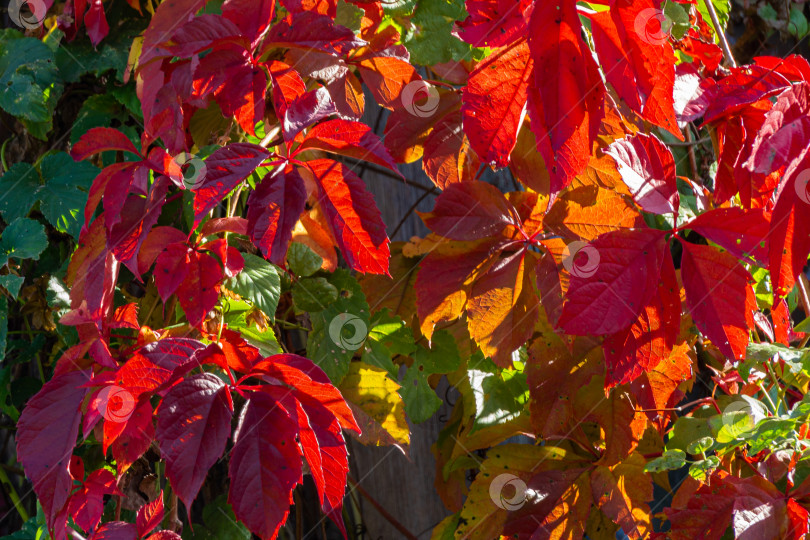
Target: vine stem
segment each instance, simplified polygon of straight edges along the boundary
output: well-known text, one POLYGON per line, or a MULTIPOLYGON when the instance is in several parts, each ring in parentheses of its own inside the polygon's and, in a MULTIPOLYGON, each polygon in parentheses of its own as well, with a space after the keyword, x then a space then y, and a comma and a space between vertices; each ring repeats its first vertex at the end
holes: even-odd
POLYGON ((1 466, 0 469, 0 482, 7 490, 9 496, 17 511, 24 522, 26 522, 30 519, 28 514, 22 504, 18 494, 6 472, 1 466))
POLYGON ((726 60, 733 67, 738 67, 731 51, 730 46, 724 32, 723 31, 716 11, 712 0, 703 0, 706 6, 713 24, 716 33, 723 49, 726 60))
POLYGON ((416 536, 414 535, 397 520, 386 510, 363 488, 350 476, 347 476, 348 483, 362 495, 380 514, 384 518, 406 538, 410 540, 418 540, 416 536))
POLYGON ((804 309, 806 318, 810 318, 810 296, 808 295, 807 284, 807 279, 802 272, 797 280, 799 294, 803 309, 804 309))

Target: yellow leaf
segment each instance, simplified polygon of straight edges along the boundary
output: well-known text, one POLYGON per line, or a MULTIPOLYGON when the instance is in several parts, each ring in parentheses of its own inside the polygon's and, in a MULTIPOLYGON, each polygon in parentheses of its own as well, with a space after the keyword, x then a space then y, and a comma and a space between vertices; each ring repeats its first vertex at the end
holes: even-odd
POLYGON ((367 445, 384 446, 392 445, 405 446, 409 445, 409 429, 404 410, 404 403, 398 392, 400 385, 388 377, 385 370, 360 362, 354 362, 350 365, 349 372, 341 383, 339 388, 344 397, 349 403, 362 430, 362 435, 357 437, 360 442, 367 445))

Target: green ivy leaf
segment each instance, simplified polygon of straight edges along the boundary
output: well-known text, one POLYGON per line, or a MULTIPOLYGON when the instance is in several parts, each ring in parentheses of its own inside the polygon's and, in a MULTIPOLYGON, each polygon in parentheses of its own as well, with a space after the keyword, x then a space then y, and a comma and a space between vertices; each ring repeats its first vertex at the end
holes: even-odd
POLYGON ((472 58, 475 49, 452 34, 454 23, 468 17, 463 0, 420 0, 411 19, 411 27, 406 33, 403 43, 411 54, 411 61, 420 65, 431 65, 448 62, 452 60, 458 61, 472 58))
POLYGON ((133 39, 142 32, 148 19, 132 19, 119 26, 109 33, 98 47, 94 47, 88 37, 82 36, 69 43, 63 43, 56 52, 55 59, 60 75, 65 82, 76 82, 85 74, 89 73, 99 76, 110 70, 115 70, 117 80, 123 83, 127 62, 133 39))
POLYGON ((280 278, 275 266, 260 257, 250 254, 243 254, 245 265, 244 269, 235 277, 225 282, 225 287, 251 302, 272 320, 274 320, 281 292, 281 285, 280 278))
POLYGON ((62 85, 56 69, 53 51, 38 39, 25 37, 15 30, 2 30, 0 34, 0 95, 0 107, 13 115, 32 122, 46 123, 52 120, 56 100, 62 91, 62 85))
POLYGON ((43 158, 40 168, 45 183, 39 190, 37 194, 41 202, 40 209, 45 217, 58 231, 71 234, 77 241, 84 221, 84 208, 86 204, 89 190, 95 178, 100 172, 98 168, 85 161, 76 162, 66 153, 60 152, 43 158))
POLYGON ((414 365, 407 370, 399 392, 405 404, 405 412, 408 418, 413 422, 418 424, 427 420, 440 408, 442 401, 436 394, 427 381, 428 374, 418 368, 420 366, 414 365))
POLYGON ((670 470, 676 470, 684 466, 686 462, 686 454, 684 451, 677 449, 665 451, 663 455, 648 462, 645 466, 643 471, 649 473, 662 472, 670 470))
POLYGON ((440 373, 445 374, 456 370, 459 368, 461 361, 460 355, 454 339, 452 335, 445 331, 441 330, 434 333, 430 349, 419 347, 413 355, 414 360, 416 365, 420 365, 425 372, 431 374, 440 373))
POLYGON ((24 278, 13 274, 9 274, 0 276, 0 287, 4 287, 15 300, 18 297, 19 291, 24 281, 24 278))
POLYGON ((469 382, 474 396, 476 413, 471 432, 488 427, 508 422, 515 419, 525 412, 529 397, 529 389, 526 376, 521 369, 504 369, 497 366, 488 358, 482 358, 480 352, 470 358, 468 372, 469 382))
POLYGON ((227 496, 222 494, 204 507, 202 514, 204 525, 195 524, 192 531, 192 527, 184 527, 182 536, 183 540, 250 540, 251 534, 235 517, 231 506, 227 502, 227 496))
POLYGON ((25 259, 37 259, 47 246, 48 242, 44 227, 36 221, 25 218, 20 218, 11 223, 3 232, 0 242, 0 266, 5 265, 10 258, 25 259))
POLYGON ((37 192, 40 186, 40 176, 31 164, 25 163, 15 163, 0 178, 0 214, 7 223, 11 223, 17 219, 27 217, 31 209, 37 200, 37 192))
POLYGON ((362 347, 367 336, 370 323, 369 307, 361 287, 354 277, 345 269, 338 269, 326 279, 340 291, 338 299, 321 311, 311 314, 312 329, 308 336, 307 347, 307 356, 314 362, 321 367, 335 385, 339 384, 348 372, 351 359, 356 351, 362 347))
POLYGON ((705 482, 712 470, 720 466, 720 460, 715 456, 709 456, 707 459, 696 462, 691 465, 689 469, 689 475, 693 478, 701 482, 705 482))
POLYGON ((338 296, 338 290, 323 277, 308 277, 301 279, 294 283, 291 290, 293 301, 297 309, 308 312, 317 312, 323 310, 328 305, 337 300, 338 296))
POLYGON ((790 9, 789 20, 787 24, 787 29, 789 33, 798 39, 803 38, 808 32, 808 22, 803 12, 803 7, 792 6, 790 9))
POLYGON ((290 246, 287 255, 287 261, 290 269, 296 276, 303 277, 311 276, 320 269, 323 263, 323 259, 304 244, 293 242, 290 246))

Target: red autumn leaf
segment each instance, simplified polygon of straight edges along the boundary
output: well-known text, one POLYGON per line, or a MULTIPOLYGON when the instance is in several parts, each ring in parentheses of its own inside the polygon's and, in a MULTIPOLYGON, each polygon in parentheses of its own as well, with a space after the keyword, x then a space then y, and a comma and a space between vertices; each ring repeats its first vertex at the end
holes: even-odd
POLYGON ((468 138, 462 130, 462 117, 459 111, 445 116, 442 120, 438 122, 425 141, 425 146, 423 162, 423 169, 433 182, 441 189, 446 189, 450 184, 471 181, 473 180, 481 165, 477 155, 472 149, 468 138))
POLYGON ((115 378, 115 384, 130 393, 136 401, 143 393, 156 393, 162 391, 163 387, 170 379, 175 370, 195 360, 196 355, 205 349, 205 345, 196 340, 187 338, 166 338, 143 346, 134 352, 132 356, 117 372, 115 378))
POLYGON ((359 38, 349 29, 335 24, 332 18, 312 12, 306 11, 299 13, 295 13, 274 25, 267 34, 264 42, 263 51, 277 47, 288 47, 318 50, 338 56, 344 55, 353 49, 363 46, 365 42, 359 38))
POLYGON ((720 251, 713 247, 682 242, 683 254, 681 263, 682 277, 688 306, 697 327, 708 338, 729 358, 738 359, 744 358, 749 339, 749 328, 753 326, 753 313, 756 309, 756 301, 750 284, 752 277, 732 255, 720 251))
POLYGON ((543 156, 552 179, 552 194, 564 187, 587 166, 591 155, 591 148, 604 115, 605 88, 590 50, 582 37, 582 27, 575 3, 565 0, 553 0, 536 4, 531 18, 529 45, 533 62, 532 87, 529 93, 529 114, 532 120, 531 127, 537 138, 538 149, 543 156))
POLYGON ((207 221, 199 231, 199 237, 202 238, 224 232, 228 232, 241 235, 246 236, 248 232, 248 223, 246 219, 241 217, 232 217, 228 218, 215 218, 207 221))
POLYGON ((810 82, 810 63, 802 56, 796 54, 792 54, 785 58, 769 57, 755 57, 754 62, 760 66, 777 72, 794 82, 803 81, 810 82))
POLYGON ((156 438, 160 446, 161 455, 166 461, 166 474, 179 498, 190 508, 210 468, 222 456, 230 432, 232 411, 227 394, 229 390, 217 376, 204 373, 190 377, 172 388, 162 402, 157 424, 156 438))
POLYGON ((666 129, 677 137, 683 139, 675 117, 673 95, 675 80, 675 55, 665 29, 661 27, 663 14, 654 0, 618 0, 609 11, 595 14, 590 18, 594 23, 594 41, 607 79, 625 102, 645 119, 666 129))
POLYGON ((331 98, 329 91, 324 86, 303 94, 291 102, 282 119, 283 134, 286 141, 292 141, 302 131, 306 128, 336 113, 337 109, 331 98))
POLYGON ((678 213, 679 197, 677 185, 675 163, 672 153, 669 148, 654 136, 640 133, 631 137, 615 142, 604 151, 616 160, 622 179, 628 187, 636 202, 646 211, 658 214, 678 213))
POLYGON ((272 97, 276 116, 280 119, 284 119, 289 108, 295 100, 306 93, 307 89, 305 84, 296 70, 284 63, 279 61, 273 61, 267 65, 272 84, 272 97))
POLYGON ((506 46, 523 37, 527 31, 528 19, 534 6, 530 0, 467 0, 466 5, 468 17, 463 21, 456 24, 456 34, 459 38, 476 47, 499 47, 506 46))
POLYGON ((228 19, 212 14, 203 14, 196 17, 187 23, 177 28, 170 40, 166 41, 163 46, 174 55, 178 57, 188 57, 212 47, 229 41, 234 42, 241 42, 246 45, 239 37, 240 31, 236 24, 228 19))
POLYGON ((132 153, 140 156, 140 154, 131 141, 121 132, 113 128, 96 127, 87 131, 71 149, 71 155, 75 161, 83 160, 92 155, 105 151, 122 151, 132 153))
POLYGON ((641 311, 637 320, 628 328, 605 339, 603 346, 607 368, 606 389, 611 388, 616 385, 631 382, 645 372, 650 371, 670 356, 680 329, 681 304, 677 279, 671 255, 665 253, 662 265, 660 279, 656 291, 641 311))
POLYGON ((764 122, 757 133, 750 151, 750 156, 743 166, 749 171, 765 176, 787 165, 805 150, 810 134, 810 84, 803 82, 794 85, 779 95, 772 109, 766 113, 764 122))
POLYGON ((232 48, 214 50, 203 58, 194 71, 193 98, 205 99, 211 94, 226 117, 234 116, 241 127, 250 134, 255 136, 255 125, 264 118, 267 79, 265 72, 255 61, 250 51, 232 48))
POLYGON ((509 160, 509 156, 516 143, 518 131, 527 99, 533 64, 530 55, 528 45, 523 41, 509 48, 498 51, 479 64, 469 77, 467 85, 464 89, 462 110, 464 130, 470 140, 470 144, 483 162, 499 167, 507 166, 509 160))
POLYGON ((389 242, 380 213, 361 179, 345 165, 331 160, 317 159, 305 163, 314 176, 319 188, 319 203, 327 219, 336 242, 347 262, 353 269, 367 273, 388 274, 389 242))
POLYGON ((771 221, 769 237, 770 241, 769 266, 775 296, 785 296, 790 292, 803 269, 810 253, 810 180, 810 152, 806 152, 800 160, 793 163, 785 173, 780 185, 780 189, 771 221))
POLYGON ((606 233, 593 240, 583 255, 588 256, 588 265, 584 267, 577 266, 571 260, 571 276, 565 303, 558 324, 566 333, 578 335, 605 335, 617 333, 627 328, 637 317, 641 310, 655 293, 663 260, 668 248, 664 231, 649 229, 625 229, 606 233))
POLYGON ((144 536, 150 532, 162 522, 164 515, 163 495, 162 490, 154 500, 143 505, 138 511, 136 517, 136 524, 139 536, 144 536))
POLYGON ((294 395, 301 401, 316 400, 319 404, 324 406, 336 417, 343 428, 359 433, 359 428, 352 412, 338 389, 334 387, 322 369, 306 358, 291 354, 279 354, 267 358, 253 365, 253 374, 268 375, 295 389, 294 395))
POLYGON ((259 391, 251 393, 240 415, 239 424, 234 435, 234 445, 230 457, 229 468, 230 486, 228 499, 237 518, 246 524, 252 532, 266 539, 273 538, 286 520, 290 506, 293 502, 293 489, 302 479, 302 453, 296 441, 297 425, 280 403, 266 392, 259 391))
POLYGON ((138 540, 137 528, 134 524, 118 521, 113 521, 104 524, 90 535, 89 540, 138 540))
POLYGON ((155 280, 156 286, 164 302, 175 292, 188 320, 193 326, 199 326, 209 311, 216 305, 219 294, 219 285, 225 276, 219 261, 212 256, 180 244, 173 244, 158 257, 155 268, 155 280))
POLYGON ((760 100, 781 92, 789 86, 789 81, 782 76, 775 72, 756 65, 752 65, 736 68, 731 68, 731 74, 721 79, 711 89, 708 96, 708 105, 704 115, 704 123, 712 122, 726 116, 731 116, 747 106, 760 100))
POLYGON ((104 424, 104 434, 103 449, 105 453, 108 447, 112 449, 112 454, 117 466, 118 474, 122 475, 136 460, 148 450, 155 435, 152 406, 148 399, 143 399, 135 408, 125 422, 118 422, 107 419, 104 424))
POLYGON ((393 159, 388 153, 381 141, 372 131, 370 127, 362 123, 343 120, 330 120, 319 124, 310 129, 303 141, 297 150, 317 149, 375 163, 391 170, 398 174, 400 174, 393 159))
POLYGON ((80 406, 88 390, 84 386, 90 378, 90 373, 85 371, 71 371, 54 377, 43 386, 41 390, 28 401, 17 423, 16 444, 17 456, 25 471, 26 477, 32 481, 34 490, 45 514, 48 526, 54 538, 65 539, 65 520, 67 512, 66 504, 68 500, 72 484, 68 467, 75 444, 81 418, 80 406))
POLYGON ((255 46, 267 30, 274 19, 276 2, 272 0, 261 0, 257 2, 251 2, 244 0, 226 0, 222 5, 222 14, 224 19, 233 23, 238 29, 238 34, 248 39, 255 46))
POLYGON ((285 169, 280 168, 266 176, 249 197, 247 214, 249 235, 254 243, 272 263, 283 266, 294 227, 305 208, 307 197, 305 184, 296 168, 289 167, 285 169))
POLYGON ((78 247, 71 259, 66 276, 66 282, 71 288, 71 308, 75 310, 81 308, 88 319, 99 322, 105 320, 112 312, 113 296, 119 269, 119 265, 112 254, 107 250, 106 245, 104 222, 101 215, 91 226, 88 230, 81 233, 78 247))
POLYGON ((109 26, 106 17, 105 11, 101 0, 90 0, 90 6, 84 17, 84 23, 87 29, 88 35, 93 45, 97 46, 101 41, 109 33, 109 26))
POLYGON ((672 525, 668 536, 674 540, 691 540, 697 538, 709 540, 720 540, 731 524, 735 538, 787 538, 786 499, 778 489, 762 477, 756 476, 740 479, 721 472, 711 476, 711 483, 700 487, 685 501, 664 510, 672 525))
POLYGON ((72 495, 68 503, 68 513, 75 523, 82 529, 86 531, 91 531, 99 524, 104 510, 104 495, 118 493, 115 476, 109 471, 105 469, 100 469, 90 473, 86 480, 79 479, 82 483, 81 487, 72 495))
POLYGON ((165 530, 161 530, 149 536, 146 540, 182 540, 182 537, 178 534, 172 531, 165 530))
MULTIPOLYGON (((132 194, 128 196, 120 211, 120 220, 107 229, 107 242, 108 248, 115 258, 126 266, 139 278, 137 258, 140 248, 153 226, 157 223, 164 204, 168 188, 168 182, 164 176, 154 182, 146 198, 132 194)), ((109 215, 105 210, 105 216, 109 215)))
POLYGON ((467 304, 468 328, 472 337, 485 355, 501 366, 511 366, 511 354, 527 341, 531 336, 538 317, 539 300, 533 288, 535 259, 530 252, 522 250, 511 254, 493 264, 487 272, 473 283, 467 304))
POLYGON ((509 225, 520 228, 520 220, 515 209, 497 188, 485 182, 476 181, 450 185, 437 199, 433 212, 421 214, 424 222, 432 231, 446 238, 462 241, 477 240, 497 235, 509 225))
POLYGON ((771 223, 771 214, 763 209, 744 210, 738 207, 719 208, 704 213, 682 227, 694 230, 706 238, 716 243, 733 255, 741 259, 752 257, 763 265, 767 264, 769 248, 769 232, 771 223))

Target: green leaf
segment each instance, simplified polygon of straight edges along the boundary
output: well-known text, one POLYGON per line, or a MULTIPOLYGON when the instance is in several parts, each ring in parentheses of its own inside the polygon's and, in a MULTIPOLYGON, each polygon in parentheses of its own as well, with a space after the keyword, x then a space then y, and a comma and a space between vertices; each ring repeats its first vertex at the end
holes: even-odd
POLYGON ((677 470, 684 466, 686 462, 686 453, 679 449, 675 449, 673 450, 668 450, 661 456, 648 462, 644 468, 644 472, 652 473, 657 472, 662 472, 670 470, 677 470))
POLYGON ((803 12, 803 7, 801 8, 797 6, 792 6, 790 9, 789 20, 787 24, 787 29, 789 33, 798 39, 803 38, 808 32, 808 22, 803 12))
POLYGON ((40 176, 31 164, 25 163, 16 163, 0 177, 0 214, 7 223, 11 223, 17 219, 27 217, 31 209, 37 200, 37 192, 40 186, 40 176))
POLYGON ((323 369, 333 383, 337 385, 348 372, 350 362, 355 352, 362 347, 367 336, 370 323, 369 307, 361 287, 354 277, 345 269, 338 269, 326 279, 339 290, 339 298, 320 312, 311 314, 312 329, 308 336, 307 347, 307 356, 323 369))
POLYGON ((15 300, 18 297, 19 291, 21 287, 24 282, 24 278, 13 274, 9 274, 0 276, 0 287, 4 287, 15 300))
POLYGON ((117 27, 109 33, 98 47, 94 47, 88 38, 83 35, 72 42, 62 44, 55 54, 55 60, 62 78, 67 82, 77 82, 83 74, 89 73, 99 76, 110 70, 114 70, 118 81, 122 82, 126 71, 127 61, 134 37, 141 33, 149 19, 129 19, 123 24, 117 27))
POLYGON ((294 283, 291 290, 293 301, 297 309, 308 312, 317 312, 323 310, 328 305, 336 301, 338 297, 338 290, 323 277, 310 277, 303 278, 294 283))
POLYGON ((262 330, 253 325, 248 322, 248 314, 255 309, 245 301, 232 299, 224 299, 225 314, 224 319, 229 328, 238 330, 244 339, 252 345, 258 348, 263 356, 271 356, 283 352, 271 327, 262 330))
POLYGON ((0 34, 0 86, 0 107, 13 115, 32 122, 48 122, 52 120, 56 100, 62 91, 62 85, 56 69, 53 51, 38 39, 26 37, 19 38, 19 32, 3 30, 0 34))
POLYGON ((666 444, 666 450, 678 449, 686 451, 693 442, 706 437, 711 438, 712 432, 707 419, 693 416, 689 417, 683 416, 677 419, 670 434, 670 437, 666 444))
POLYGON ((687 447, 687 453, 695 455, 700 454, 705 452, 711 449, 714 444, 714 440, 710 437, 703 437, 691 442, 687 447))
POLYGON ((471 432, 491 426, 508 422, 515 419, 525 412, 526 407, 529 397, 529 389, 526 377, 522 370, 498 368, 490 359, 485 359, 478 353, 469 360, 468 376, 475 403, 475 418, 471 432))
POLYGON ((260 257, 245 253, 243 257, 245 262, 245 268, 236 276, 226 281, 225 287, 251 302, 272 320, 274 320, 281 292, 281 285, 280 278, 275 266, 260 257))
POLYGON ((402 397, 405 404, 405 413, 411 421, 418 424, 427 420, 440 408, 442 401, 430 386, 427 380, 428 374, 420 370, 418 366, 414 364, 407 370, 399 392, 402 397))
POLYGON ((382 4, 385 14, 391 16, 409 15, 413 11, 417 4, 417 0, 385 0, 382 4))
POLYGON ((669 27, 668 32, 677 40, 681 40, 691 27, 688 11, 680 4, 673 2, 667 2, 664 8, 664 12, 666 16, 669 27))
POLYGON ((461 361, 460 355, 453 336, 445 331, 441 330, 434 333, 430 350, 420 346, 412 355, 416 364, 421 366, 425 373, 433 374, 438 373, 445 374, 456 370, 459 368, 461 361))
POLYGON ((287 260, 290 270, 297 276, 301 277, 310 276, 319 270, 323 263, 323 259, 304 244, 293 242, 290 246, 287 255, 287 260))
POLYGON ((705 482, 712 470, 720 466, 720 460, 715 456, 708 456, 708 458, 694 463, 689 467, 689 475, 698 481, 705 482))
POLYGON ((716 34, 716 30, 713 25, 711 17, 706 6, 706 1, 711 1, 714 7, 721 26, 719 32, 725 32, 729 18, 729 15, 731 7, 731 0, 700 0, 697 4, 697 8, 703 19, 709 26, 715 34, 715 42, 719 44, 719 38, 716 34))
POLYGON ((412 62, 421 65, 432 65, 453 60, 458 61, 471 58, 476 49, 452 35, 454 25, 457 20, 463 20, 467 15, 463 0, 420 0, 411 19, 411 27, 407 31, 403 39, 403 43, 410 52, 412 62))
POLYGON ((77 241, 84 221, 84 208, 86 204, 89 190, 95 178, 99 173, 99 169, 86 161, 76 162, 66 153, 60 152, 43 158, 40 168, 45 184, 39 189, 40 209, 45 217, 58 231, 71 234, 77 241))
POLYGON ((796 429, 798 425, 797 421, 792 419, 771 418, 767 418, 758 424, 751 437, 748 441, 749 447, 748 455, 754 455, 765 449, 770 449, 776 451, 793 439, 796 434, 796 429))
POLYGON ((392 360, 396 356, 410 356, 417 348, 414 342, 413 332, 399 316, 391 315, 388 308, 379 312, 375 313, 371 321, 371 327, 362 358, 364 362, 383 368, 395 379, 397 379, 397 369, 392 360))
POLYGON ((10 258, 25 259, 37 259, 47 246, 48 242, 44 227, 36 221, 25 218, 20 218, 11 223, 3 232, 0 242, 0 266, 5 265, 10 258))
POLYGON ((40 527, 35 516, 34 517, 25 522, 20 530, 6 536, 0 537, 0 540, 45 540, 49 538, 44 527, 40 527))
POLYGON ((794 331, 798 333, 810 333, 810 316, 794 327, 794 331))
POLYGON ((183 540, 250 540, 251 534, 244 525, 236 521, 232 508, 227 502, 227 496, 223 494, 204 506, 202 514, 204 525, 195 524, 193 530, 189 527, 184 527, 182 536, 183 540))

